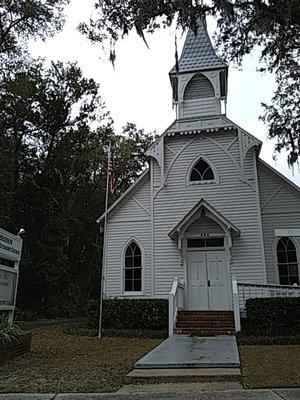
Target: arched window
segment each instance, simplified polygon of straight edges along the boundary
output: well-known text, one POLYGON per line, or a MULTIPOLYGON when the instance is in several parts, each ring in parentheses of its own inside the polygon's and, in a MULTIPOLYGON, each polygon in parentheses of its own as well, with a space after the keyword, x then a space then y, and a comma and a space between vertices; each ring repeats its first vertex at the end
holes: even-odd
POLYGON ((292 240, 288 237, 281 237, 277 244, 277 257, 279 277, 279 283, 283 285, 291 285, 295 284, 295 283, 299 285, 299 278, 298 265, 297 254, 295 246, 292 240))
POLYGON ((127 247, 125 254, 124 275, 124 292, 138 292, 142 291, 142 253, 140 248, 138 244, 133 240, 127 247))
POLYGON ((208 163, 204 160, 200 158, 193 168, 190 175, 190 181, 192 182, 211 181, 215 179, 215 177, 212 169, 208 163))
POLYGON ((187 84, 184 93, 184 100, 190 100, 200 98, 214 97, 214 89, 209 79, 202 74, 198 73, 198 74, 194 75, 187 84))

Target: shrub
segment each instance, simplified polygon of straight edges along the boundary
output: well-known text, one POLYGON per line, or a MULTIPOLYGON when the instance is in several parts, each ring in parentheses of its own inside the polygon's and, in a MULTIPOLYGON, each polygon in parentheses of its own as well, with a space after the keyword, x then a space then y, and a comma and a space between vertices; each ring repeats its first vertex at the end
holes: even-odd
POLYGON ((7 316, 1 316, 0 319, 0 340, 2 343, 9 342, 11 343, 12 341, 17 339, 18 336, 21 332, 20 328, 14 324, 9 324, 7 316))
MULTIPOLYGON (((119 329, 134 330, 165 330, 168 326, 168 301, 164 299, 103 299, 103 316, 102 323, 104 329, 119 329)), ((99 322, 99 300, 94 300, 90 302, 89 311, 89 320, 92 327, 97 329, 99 322)))
POLYGON ((257 298, 255 299, 247 299, 246 304, 247 325, 246 329, 250 332, 256 332, 254 333, 273 335, 295 333, 299 332, 300 322, 300 298, 257 298))

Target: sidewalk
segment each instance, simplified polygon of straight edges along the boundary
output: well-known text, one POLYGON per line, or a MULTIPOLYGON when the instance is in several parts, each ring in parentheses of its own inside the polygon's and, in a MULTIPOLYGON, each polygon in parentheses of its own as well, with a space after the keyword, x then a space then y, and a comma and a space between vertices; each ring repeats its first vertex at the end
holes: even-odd
POLYGON ((291 389, 278 389, 256 390, 237 390, 217 391, 201 392, 193 391, 178 393, 167 393, 131 394, 120 394, 116 393, 108 394, 80 394, 76 393, 64 394, 0 394, 0 400, 132 400, 130 399, 137 400, 300 400, 300 388, 291 389))

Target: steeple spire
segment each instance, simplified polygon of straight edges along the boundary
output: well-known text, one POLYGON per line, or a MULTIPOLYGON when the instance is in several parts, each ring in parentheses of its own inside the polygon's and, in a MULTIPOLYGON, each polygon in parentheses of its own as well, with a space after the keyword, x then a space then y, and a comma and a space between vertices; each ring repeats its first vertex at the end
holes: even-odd
POLYGON ((201 116, 221 115, 221 100, 226 100, 227 92, 227 75, 228 65, 216 55, 207 32, 205 18, 199 19, 196 33, 190 28, 188 32, 185 41, 181 56, 176 67, 175 65, 170 72, 170 77, 173 89, 173 101, 178 109, 178 118, 180 119, 201 116))
MULTIPOLYGON (((204 19, 199 19, 197 26, 197 30, 196 34, 191 28, 188 32, 185 41, 181 56, 179 60, 179 73, 187 72, 208 70, 215 69, 226 68, 227 64, 218 57, 215 52, 211 43, 206 27, 206 23, 204 19)), ((172 73, 176 72, 175 66, 170 72, 172 73)))

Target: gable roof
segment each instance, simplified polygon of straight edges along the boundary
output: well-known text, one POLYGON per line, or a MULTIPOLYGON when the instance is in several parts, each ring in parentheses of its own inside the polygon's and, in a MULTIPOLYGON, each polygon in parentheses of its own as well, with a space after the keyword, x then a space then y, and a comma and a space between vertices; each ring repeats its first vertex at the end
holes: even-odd
MULTIPOLYGON (((107 215, 112 211, 113 211, 118 204, 126 197, 131 193, 131 192, 142 180, 144 178, 148 175, 149 171, 149 168, 147 168, 136 180, 117 200, 109 207, 107 211, 107 215)), ((101 223, 104 218, 106 214, 106 212, 105 212, 97 219, 96 223, 101 223)))
MULTIPOLYGON (((179 65, 179 73, 183 73, 187 72, 216 69, 223 68, 228 68, 227 64, 217 56, 211 43, 206 27, 206 21, 202 18, 198 20, 197 32, 195 32, 191 29, 189 29, 186 37, 182 53, 178 63, 179 65)), ((176 69, 174 66, 170 72, 171 74, 176 73, 176 69)))
POLYGON ((206 210, 220 226, 230 231, 235 236, 240 236, 240 230, 220 213, 206 201, 202 197, 199 202, 181 219, 178 223, 168 234, 171 239, 176 239, 179 233, 184 232, 187 227, 198 217, 202 210, 206 210))
POLYGON ((280 178, 286 183, 292 187, 300 194, 300 187, 278 171, 266 162, 259 158, 258 161, 272 172, 280 178))

